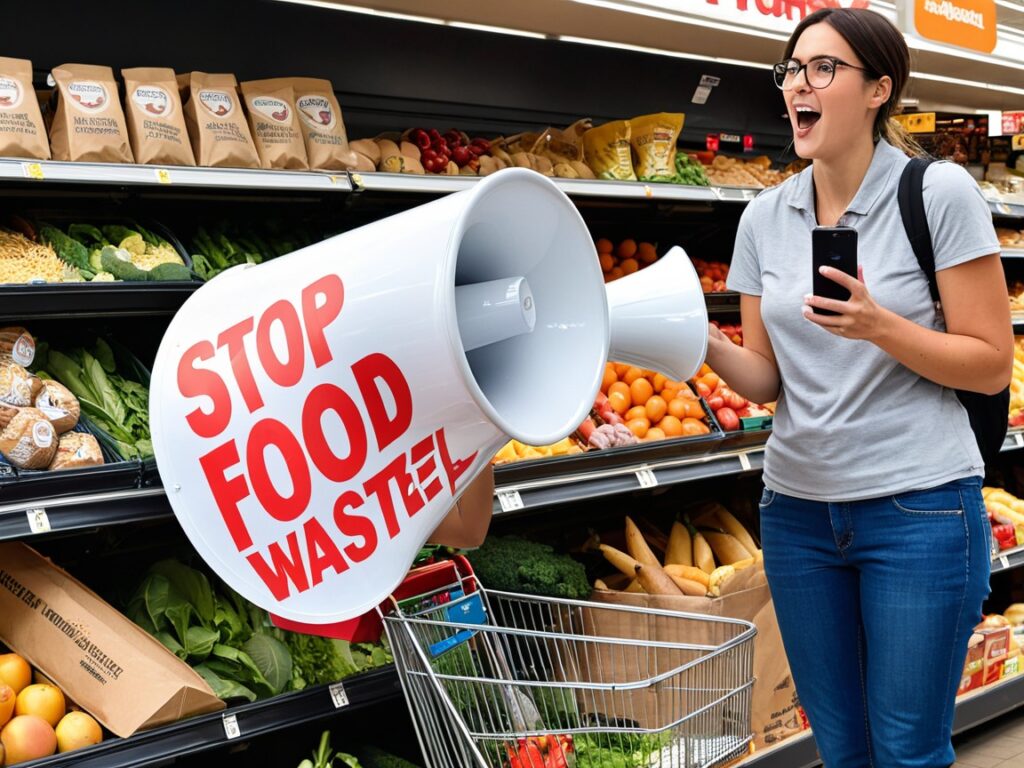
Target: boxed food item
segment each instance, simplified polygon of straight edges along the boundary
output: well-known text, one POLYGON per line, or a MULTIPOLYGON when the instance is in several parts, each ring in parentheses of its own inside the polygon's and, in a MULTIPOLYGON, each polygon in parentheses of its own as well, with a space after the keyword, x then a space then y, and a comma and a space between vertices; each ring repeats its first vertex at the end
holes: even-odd
POLYGON ((202 678, 171 652, 70 575, 21 542, 0 542, 0 639, 60 687, 75 702, 116 735, 126 737, 142 729, 160 726, 186 717, 220 710, 225 707, 202 678))
POLYGON ((190 75, 178 77, 179 87, 186 76, 188 80, 188 98, 184 106, 187 126, 197 164, 206 167, 231 167, 260 168, 260 160, 238 97, 236 80, 233 74, 210 74, 193 71, 190 75))
POLYGON ((31 61, 0 57, 0 156, 30 158, 46 160, 50 158, 50 148, 39 103, 33 90, 31 61))
POLYGON ((979 687, 983 684, 984 670, 984 639, 982 635, 974 634, 970 640, 963 673, 957 694, 961 694, 979 687))
POLYGON ((125 98, 126 114, 135 161, 140 164, 157 164, 191 166, 196 164, 185 121, 175 73, 170 68, 131 68, 121 70, 126 90, 125 98))
POLYGON ((304 143, 296 115, 295 96, 291 85, 281 81, 265 80, 242 82, 241 87, 248 114, 249 123, 260 159, 261 168, 272 169, 308 170, 309 166, 304 143))
POLYGON ((53 77, 57 84, 59 96, 50 136, 52 153, 55 160, 93 162, 133 163, 134 159, 129 142, 127 127, 111 67, 76 64, 65 64, 53 70, 53 77))

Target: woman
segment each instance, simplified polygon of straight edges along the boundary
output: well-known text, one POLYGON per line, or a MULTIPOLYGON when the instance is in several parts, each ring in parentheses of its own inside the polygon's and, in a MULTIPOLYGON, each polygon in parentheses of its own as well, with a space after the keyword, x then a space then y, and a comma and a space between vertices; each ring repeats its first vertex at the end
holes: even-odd
POLYGON ((773 434, 766 449, 761 517, 765 565, 795 683, 827 768, 950 766, 954 761, 950 728, 968 640, 988 592, 990 531, 980 492, 984 466, 965 412, 953 389, 998 393, 1010 381, 1013 341, 999 248, 988 207, 967 171, 951 163, 935 163, 925 172, 924 199, 935 255, 941 310, 937 311, 901 223, 896 190, 910 144, 893 120, 909 71, 909 53, 901 34, 884 18, 869 11, 826 9, 808 16, 796 29, 774 74, 789 113, 797 155, 814 161, 810 168, 756 198, 743 213, 728 283, 740 296, 745 347, 741 349, 712 327, 707 361, 732 387, 755 402, 778 401, 773 434), (845 303, 812 296, 811 230, 836 224, 858 229, 859 280, 827 267, 821 273, 852 292, 845 303))

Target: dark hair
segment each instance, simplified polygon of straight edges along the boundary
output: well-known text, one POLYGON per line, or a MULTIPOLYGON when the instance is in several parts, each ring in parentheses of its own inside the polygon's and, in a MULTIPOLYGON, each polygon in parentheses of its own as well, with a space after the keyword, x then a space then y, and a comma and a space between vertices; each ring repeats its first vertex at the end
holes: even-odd
POLYGON ((880 107, 874 123, 874 136, 885 138, 889 143, 911 155, 922 154, 921 148, 910 136, 899 122, 891 118, 901 111, 900 101, 910 73, 910 54, 903 35, 888 19, 870 10, 846 8, 824 8, 805 17, 795 29, 786 45, 784 59, 791 58, 799 38, 808 27, 825 21, 850 45, 865 68, 864 77, 871 81, 888 75, 892 81, 892 90, 888 101, 880 107))

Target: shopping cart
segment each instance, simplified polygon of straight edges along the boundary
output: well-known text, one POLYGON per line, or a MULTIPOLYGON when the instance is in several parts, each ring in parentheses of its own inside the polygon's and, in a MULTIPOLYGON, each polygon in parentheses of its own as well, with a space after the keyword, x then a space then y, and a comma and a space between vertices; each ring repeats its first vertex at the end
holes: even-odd
POLYGON ((753 639, 756 631, 751 623, 723 618, 484 590, 477 584, 466 559, 457 558, 422 571, 380 611, 427 768, 629 768, 647 766, 666 768, 713 768, 748 753, 750 743, 753 639))

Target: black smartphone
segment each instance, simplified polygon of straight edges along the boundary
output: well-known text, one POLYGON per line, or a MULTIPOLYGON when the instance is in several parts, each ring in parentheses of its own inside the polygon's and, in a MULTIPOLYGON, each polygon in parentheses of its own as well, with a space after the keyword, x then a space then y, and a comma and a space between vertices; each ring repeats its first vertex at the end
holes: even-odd
MULTIPOLYGON (((817 296, 842 301, 848 301, 851 295, 848 290, 832 280, 820 274, 820 267, 829 266, 839 270, 857 279, 858 273, 857 246, 857 231, 849 227, 817 227, 812 232, 813 294, 817 296)), ((812 308, 815 313, 826 315, 837 315, 834 311, 817 308, 812 308)))

